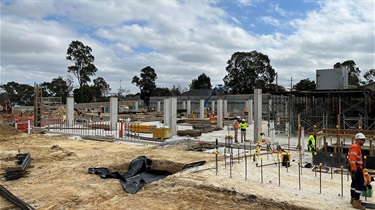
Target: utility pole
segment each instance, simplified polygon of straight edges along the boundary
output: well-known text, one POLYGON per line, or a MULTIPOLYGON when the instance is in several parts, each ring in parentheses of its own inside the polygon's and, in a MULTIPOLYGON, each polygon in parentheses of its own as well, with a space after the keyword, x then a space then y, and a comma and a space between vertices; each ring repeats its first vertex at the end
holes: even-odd
POLYGON ((119 97, 122 95, 122 89, 121 84, 122 80, 120 80, 120 83, 119 94, 118 93, 119 97))

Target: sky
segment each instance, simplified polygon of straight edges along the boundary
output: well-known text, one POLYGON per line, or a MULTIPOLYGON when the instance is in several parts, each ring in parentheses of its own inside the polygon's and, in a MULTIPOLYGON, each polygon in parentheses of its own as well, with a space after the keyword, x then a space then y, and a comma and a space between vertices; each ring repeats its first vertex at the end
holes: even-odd
POLYGON ((235 52, 249 52, 254 50, 268 56, 278 76, 277 83, 287 88, 303 79, 316 80, 316 69, 331 69, 335 63, 353 60, 361 71, 361 75, 375 67, 375 0, 113 0, 0 0, 0 33, 1 38, 0 67, 0 83, 5 84, 12 81, 33 86, 36 83, 51 82, 53 78, 72 76, 77 87, 77 79, 66 70, 74 63, 66 59, 66 52, 71 42, 77 40, 92 48, 92 54, 95 58, 94 63, 99 70, 91 80, 101 77, 110 85, 111 93, 117 93, 120 87, 134 94, 139 92, 139 88, 130 82, 134 76, 140 77, 141 70, 149 65, 157 73, 156 86, 169 88, 173 86, 186 88, 203 73, 210 77, 212 85, 224 84, 223 79, 228 73, 225 69, 228 61, 235 52))

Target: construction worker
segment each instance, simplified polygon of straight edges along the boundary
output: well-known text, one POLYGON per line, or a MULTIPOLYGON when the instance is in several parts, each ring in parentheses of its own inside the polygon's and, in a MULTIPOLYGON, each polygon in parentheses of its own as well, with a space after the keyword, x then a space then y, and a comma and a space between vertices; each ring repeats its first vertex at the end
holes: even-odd
POLYGON ((239 122, 241 119, 238 115, 233 124, 234 134, 235 143, 238 143, 238 136, 239 122))
POLYGON ((267 152, 268 151, 272 153, 271 143, 270 139, 266 137, 265 133, 264 134, 263 132, 259 134, 262 136, 262 144, 266 144, 267 148, 267 152))
POLYGON ((240 124, 239 125, 241 132, 241 143, 243 143, 246 139, 246 130, 248 126, 248 124, 247 124, 245 119, 242 119, 240 124))
POLYGON ((366 138, 364 134, 362 133, 357 133, 355 136, 355 143, 353 143, 349 149, 348 154, 349 163, 351 174, 352 179, 350 191, 351 197, 351 199, 350 204, 351 202, 353 208, 360 209, 366 209, 365 207, 361 205, 360 195, 363 190, 364 186, 364 180, 363 169, 364 169, 361 149, 365 142, 366 138))
POLYGON ((66 115, 64 114, 62 118, 62 124, 65 124, 66 122, 66 115))
POLYGON ((310 135, 308 139, 308 151, 312 153, 313 153, 315 152, 316 144, 315 140, 314 135, 310 135))

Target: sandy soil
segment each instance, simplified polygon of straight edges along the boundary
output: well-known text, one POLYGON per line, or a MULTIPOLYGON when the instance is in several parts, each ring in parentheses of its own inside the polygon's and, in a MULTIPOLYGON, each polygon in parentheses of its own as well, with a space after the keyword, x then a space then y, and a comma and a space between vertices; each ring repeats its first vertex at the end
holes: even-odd
MULTIPOLYGON (((216 170, 215 154, 186 150, 193 145, 181 144, 170 146, 162 146, 72 139, 62 135, 54 136, 35 134, 19 134, 8 127, 0 127, 0 157, 2 172, 5 167, 14 166, 14 158, 20 147, 21 153, 29 152, 32 156, 31 164, 23 178, 12 181, 6 181, 2 178, 0 183, 16 196, 38 209, 210 209, 269 209, 273 210, 280 209, 290 210, 305 209, 349 209, 349 184, 344 177, 344 197, 341 197, 340 176, 336 174, 334 179, 330 179, 330 174, 324 174, 324 187, 321 194, 319 190, 319 177, 309 169, 304 169, 302 177, 303 181, 301 191, 299 187, 298 165, 294 162, 289 169, 281 168, 280 187, 278 176, 278 167, 274 165, 263 168, 263 182, 262 184, 260 167, 256 167, 253 162, 247 159, 247 176, 245 181, 245 163, 243 159, 233 165, 231 178, 229 164, 224 162, 223 155, 219 156, 218 170, 216 170), (135 194, 129 194, 124 191, 118 179, 101 179, 98 175, 88 174, 88 167, 106 167, 113 171, 126 172, 131 159, 144 155, 153 160, 152 169, 167 170, 175 174, 164 179, 147 185, 135 194), (185 164, 203 160, 208 161, 205 165, 190 169, 179 171, 185 164), (205 169, 200 172, 192 173, 198 169, 205 169)), ((12 204, 0 196, 0 210, 11 209, 18 209, 12 204)), ((264 156, 264 162, 270 161, 264 156)))

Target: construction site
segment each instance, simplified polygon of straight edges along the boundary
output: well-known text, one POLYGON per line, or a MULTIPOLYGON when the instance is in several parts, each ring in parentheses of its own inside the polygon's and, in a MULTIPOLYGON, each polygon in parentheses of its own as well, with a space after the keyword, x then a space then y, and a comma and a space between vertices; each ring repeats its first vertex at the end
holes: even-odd
MULTIPOLYGON (((260 89, 249 95, 236 95, 214 94, 210 91, 200 95, 187 93, 174 97, 151 97, 150 105, 153 109, 145 108, 142 101, 120 101, 113 96, 108 103, 74 104, 73 97, 64 102, 59 98, 46 98, 38 95, 39 87, 35 86, 35 103, 32 107, 9 107, 8 102, 3 102, 0 129, 0 161, 2 178, 0 182, 0 210, 20 209, 205 209, 212 208, 235 209, 350 209, 350 175, 347 169, 347 153, 356 133, 361 132, 368 137, 363 149, 366 168, 371 176, 375 175, 374 147, 373 142, 375 134, 375 92, 370 88, 359 89, 321 90, 306 92, 287 92, 263 93, 260 89), (247 124, 244 140, 235 142, 234 122, 239 119, 247 124), (307 152, 307 138, 312 135, 316 139, 315 152, 307 152)), ((361 199, 368 209, 372 209, 375 202, 372 195, 364 193, 361 199)))

